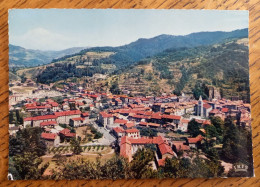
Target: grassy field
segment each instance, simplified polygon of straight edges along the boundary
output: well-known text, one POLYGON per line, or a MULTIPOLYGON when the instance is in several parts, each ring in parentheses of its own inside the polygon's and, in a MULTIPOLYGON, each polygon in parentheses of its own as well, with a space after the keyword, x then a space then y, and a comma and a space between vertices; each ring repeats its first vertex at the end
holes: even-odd
MULTIPOLYGON (((97 147, 95 149, 91 148, 94 150, 87 152, 90 154, 83 154, 86 152, 84 152, 80 155, 75 155, 67 157, 66 156, 66 161, 73 160, 81 159, 86 160, 90 160, 88 161, 95 162, 97 158, 97 157, 101 156, 101 162, 102 164, 106 162, 108 160, 112 158, 115 154, 114 152, 110 152, 113 150, 109 147, 105 147, 102 151, 96 151, 97 147), (99 153, 101 154, 96 154, 99 153)), ((47 163, 49 163, 49 167, 45 170, 50 171, 53 169, 58 169, 57 161, 51 156, 42 156, 42 158, 43 162, 42 162, 41 166, 47 163)))

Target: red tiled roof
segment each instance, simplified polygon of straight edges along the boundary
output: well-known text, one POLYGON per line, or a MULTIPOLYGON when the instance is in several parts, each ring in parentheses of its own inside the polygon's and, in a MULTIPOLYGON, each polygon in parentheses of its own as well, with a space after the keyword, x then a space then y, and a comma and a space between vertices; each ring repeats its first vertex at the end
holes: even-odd
POLYGON ((100 112, 100 113, 103 118, 107 118, 112 117, 114 116, 105 112, 100 112))
POLYGON ((121 124, 125 124, 129 121, 121 119, 117 119, 113 122, 116 123, 121 124))
POLYGON ((132 129, 128 129, 124 131, 127 133, 134 133, 139 132, 139 130, 134 128, 132 129))
POLYGON ((51 119, 55 119, 58 117, 55 115, 43 115, 45 116, 40 116, 32 117, 24 118, 24 121, 31 121, 44 120, 51 119))
POLYGON ((82 114, 83 117, 88 117, 89 115, 89 113, 87 112, 83 113, 82 114))
POLYGON ((152 119, 161 119, 162 117, 160 112, 156 112, 158 113, 153 113, 151 116, 152 119))
POLYGON ((219 110, 218 109, 214 109, 209 112, 210 113, 215 114, 219 112, 219 110))
POLYGON ((211 105, 207 104, 203 104, 203 108, 204 108, 208 109, 212 107, 211 105))
POLYGON ((132 122, 129 122, 124 125, 128 128, 134 127, 136 125, 132 122))
POLYGON ((212 123, 208 120, 205 120, 203 123, 203 125, 210 125, 212 123))
POLYGON ((185 142, 173 142, 174 146, 176 147, 177 151, 184 150, 185 151, 190 149, 190 147, 186 145, 182 144, 185 142))
POLYGON ((70 133, 70 130, 66 128, 64 129, 61 131, 60 130, 60 134, 62 134, 66 137, 75 137, 76 135, 76 133, 70 133))
POLYGON ((41 122, 40 125, 41 126, 56 125, 57 125, 57 122, 55 121, 44 121, 46 122, 41 122))
POLYGON ((71 132, 70 131, 70 130, 66 128, 59 132, 60 133, 65 135, 71 132))
POLYGON ((162 144, 161 145, 160 143, 159 148, 162 155, 169 153, 168 154, 174 155, 174 153, 170 146, 168 144, 164 143, 162 144))
POLYGON ((158 162, 159 167, 160 166, 164 166, 165 164, 165 158, 163 159, 159 159, 158 162))
POLYGON ((181 116, 173 115, 163 115, 162 118, 169 119, 180 120, 181 118, 181 116))
POLYGON ((137 114, 133 115, 132 117, 140 119, 150 119, 150 117, 149 116, 141 115, 135 115, 137 114))
POLYGON ((56 102, 49 102, 49 103, 52 107, 56 107, 60 105, 56 102))
POLYGON ((55 114, 57 117, 62 116, 64 116, 77 115, 81 114, 81 111, 79 110, 71 110, 67 111, 55 112, 55 114))
POLYGON ((150 126, 155 127, 160 127, 160 124, 154 123, 149 123, 146 125, 150 126))
POLYGON ((84 119, 80 117, 76 118, 72 118, 73 121, 83 121, 84 119))
POLYGON ((192 138, 188 138, 188 142, 192 144, 196 143, 204 139, 203 138, 201 135, 196 136, 198 137, 192 138))
POLYGON ((49 105, 45 105, 41 106, 26 106, 27 111, 29 109, 43 109, 47 108, 47 109, 52 107, 49 105))
POLYGON ((139 125, 146 126, 147 126, 147 122, 145 122, 141 121, 139 124, 139 125))
POLYGON ((51 140, 55 140, 55 139, 57 135, 52 133, 42 133, 41 136, 41 138, 51 140))
POLYGON ((123 129, 119 127, 116 127, 112 129, 117 133, 117 134, 125 131, 123 129))
POLYGON ((222 108, 221 111, 225 113, 226 113, 230 110, 227 108, 222 108))
POLYGON ((184 123, 189 123, 190 120, 188 119, 181 119, 181 122, 184 123))

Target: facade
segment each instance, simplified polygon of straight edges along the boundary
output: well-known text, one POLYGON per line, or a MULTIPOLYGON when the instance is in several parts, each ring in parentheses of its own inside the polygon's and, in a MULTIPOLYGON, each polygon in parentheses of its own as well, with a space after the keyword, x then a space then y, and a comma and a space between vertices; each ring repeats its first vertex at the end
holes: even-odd
POLYGON ((112 115, 105 112, 100 112, 99 117, 99 121, 106 129, 107 125, 109 129, 111 125, 112 127, 114 123, 114 119, 112 115))
POLYGON ((55 114, 56 117, 57 115, 57 122, 60 124, 68 124, 70 123, 70 119, 74 118, 78 118, 81 117, 81 111, 79 110, 68 110, 70 111, 65 111, 57 112, 53 113, 55 114))
POLYGON ((59 146, 60 141, 60 137, 56 134, 50 133, 42 133, 41 135, 41 139, 43 139, 47 147, 55 147, 59 146))

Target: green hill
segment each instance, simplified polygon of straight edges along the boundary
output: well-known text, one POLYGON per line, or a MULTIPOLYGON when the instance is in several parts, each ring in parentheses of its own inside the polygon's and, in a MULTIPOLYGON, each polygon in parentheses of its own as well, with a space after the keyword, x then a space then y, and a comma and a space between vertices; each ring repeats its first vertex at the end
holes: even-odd
POLYGON ((62 57, 63 56, 76 53, 85 48, 81 47, 77 47, 58 51, 45 51, 28 49, 22 48, 24 47, 17 46, 10 44, 9 47, 9 66, 12 67, 32 67, 46 64, 50 63, 53 59, 62 57))
MULTIPOLYGON (((140 39, 127 45, 116 47, 98 47, 85 49, 78 53, 53 60, 52 65, 48 65, 48 67, 39 74, 35 75, 38 82, 45 83, 49 83, 54 82, 72 77, 93 76, 94 73, 108 74, 119 71, 132 65, 141 60, 150 56, 153 56, 168 49, 173 50, 182 48, 185 49, 194 48, 194 47, 211 45, 222 42, 231 40, 235 38, 242 38, 248 36, 248 29, 243 29, 241 30, 237 30, 230 32, 205 32, 195 33, 184 36, 161 35, 148 39, 140 39), (91 53, 100 54, 100 57, 93 58, 87 54, 91 53), (107 56, 101 54, 111 54, 107 56)), ((166 74, 161 77, 167 76, 167 71, 165 71, 166 74)))
POLYGON ((216 88, 223 97, 229 98, 232 96, 239 96, 240 99, 249 100, 249 78, 248 55, 248 46, 245 39, 234 40, 214 45, 190 48, 168 49, 161 53, 153 57, 145 59, 130 67, 122 71, 118 70, 109 80, 111 84, 117 84, 121 90, 127 90, 136 95, 143 93, 147 95, 152 94, 158 95, 164 92, 173 92, 177 94, 184 92, 188 94, 192 94, 197 97, 202 94, 205 99, 209 96, 209 91, 210 87, 216 88))

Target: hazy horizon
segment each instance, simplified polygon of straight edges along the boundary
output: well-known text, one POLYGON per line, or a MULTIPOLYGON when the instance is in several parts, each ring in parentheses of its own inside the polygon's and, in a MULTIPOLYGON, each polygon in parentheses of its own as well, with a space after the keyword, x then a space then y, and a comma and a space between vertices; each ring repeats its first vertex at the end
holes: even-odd
POLYGON ((235 30, 248 28, 248 11, 224 10, 149 10, 145 9, 141 10, 135 9, 126 10, 122 9, 12 9, 9 13, 9 38, 10 44, 22 47, 28 49, 48 51, 58 51, 75 47, 93 47, 108 46, 115 47, 125 45, 135 41, 141 38, 152 38, 162 34, 180 36, 200 32, 214 32, 218 31, 229 32, 235 30))

